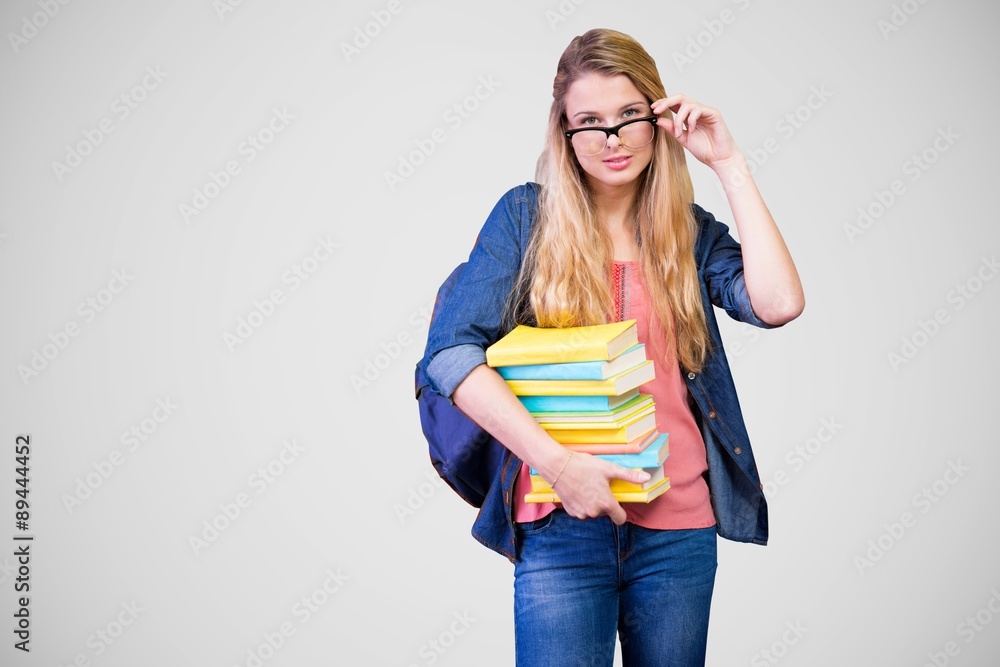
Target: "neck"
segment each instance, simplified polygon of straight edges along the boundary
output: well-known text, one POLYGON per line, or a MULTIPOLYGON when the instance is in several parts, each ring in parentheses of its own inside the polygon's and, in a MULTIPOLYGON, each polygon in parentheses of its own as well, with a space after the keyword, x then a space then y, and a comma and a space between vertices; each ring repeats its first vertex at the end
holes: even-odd
POLYGON ((611 227, 623 227, 633 204, 636 192, 636 184, 632 183, 626 186, 621 186, 613 189, 605 188, 594 188, 592 192, 598 215, 611 227))
POLYGON ((611 240, 615 259, 625 261, 638 261, 639 253, 638 245, 635 238, 635 230, 630 215, 636 192, 635 183, 613 189, 594 189, 593 198, 596 208, 596 212, 611 240))

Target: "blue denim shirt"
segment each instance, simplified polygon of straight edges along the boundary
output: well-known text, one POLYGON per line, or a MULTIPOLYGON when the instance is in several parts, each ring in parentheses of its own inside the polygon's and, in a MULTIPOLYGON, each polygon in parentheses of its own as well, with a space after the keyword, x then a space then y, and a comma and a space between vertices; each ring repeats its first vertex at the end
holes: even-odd
MULTIPOLYGON (((728 232, 728 227, 696 204, 692 204, 698 227, 695 254, 702 299, 712 346, 700 374, 680 369, 694 403, 693 413, 706 444, 708 468, 707 479, 719 536, 730 540, 766 544, 768 535, 767 505, 712 305, 722 308, 734 319, 764 328, 774 328, 756 317, 745 286, 740 246, 728 232)), ((528 183, 510 189, 497 203, 482 228, 462 275, 440 306, 430 328, 422 362, 430 385, 443 396, 450 398, 454 390, 475 367, 486 362, 485 349, 505 334, 502 318, 505 301, 513 288, 536 217, 538 184, 528 183)), ((515 561, 519 552, 513 520, 512 499, 514 482, 523 462, 508 451, 474 523, 471 534, 484 545, 515 561)))

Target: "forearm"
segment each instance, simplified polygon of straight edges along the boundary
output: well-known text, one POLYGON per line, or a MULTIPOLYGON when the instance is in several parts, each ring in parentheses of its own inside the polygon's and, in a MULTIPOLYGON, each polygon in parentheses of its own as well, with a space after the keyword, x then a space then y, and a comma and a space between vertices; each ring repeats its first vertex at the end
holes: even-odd
POLYGON ((484 429, 522 460, 537 469, 545 479, 552 481, 567 457, 567 450, 550 437, 513 393, 499 374, 487 365, 482 364, 475 367, 455 389, 451 397, 455 405, 467 416, 484 429))
POLYGON ((796 318, 804 309, 804 295, 796 268, 782 236, 753 179, 744 154, 738 153, 732 158, 712 165, 724 188, 735 222, 742 251, 746 288, 755 312, 760 319, 770 324, 781 325, 796 318))

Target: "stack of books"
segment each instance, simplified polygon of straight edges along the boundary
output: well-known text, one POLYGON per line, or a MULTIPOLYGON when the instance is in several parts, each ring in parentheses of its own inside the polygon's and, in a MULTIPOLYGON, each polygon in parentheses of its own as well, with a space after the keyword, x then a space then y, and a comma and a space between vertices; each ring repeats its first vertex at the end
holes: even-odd
MULTIPOLYGON (((569 450, 589 453, 628 468, 642 468, 652 476, 642 485, 613 478, 609 484, 618 502, 648 502, 669 489, 669 478, 664 476, 663 464, 668 455, 668 433, 658 433, 652 396, 640 393, 638 386, 654 378, 653 362, 647 359, 644 345, 638 342, 635 319, 600 325, 563 328, 541 328, 519 325, 486 350, 487 364, 495 369, 545 430, 569 450)), ((525 503, 560 502, 557 495, 545 479, 531 468, 531 493, 525 495, 525 503)))

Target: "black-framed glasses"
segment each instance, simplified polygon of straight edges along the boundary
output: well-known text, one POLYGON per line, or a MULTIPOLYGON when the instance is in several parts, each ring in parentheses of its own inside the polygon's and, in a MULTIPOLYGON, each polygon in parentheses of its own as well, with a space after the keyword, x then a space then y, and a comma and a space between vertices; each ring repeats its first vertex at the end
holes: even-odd
POLYGON ((603 152, 611 136, 617 136, 622 146, 628 149, 638 149, 647 145, 653 140, 658 115, 631 119, 610 128, 598 127, 585 127, 564 131, 566 137, 570 139, 578 155, 585 156, 594 156, 603 152))

